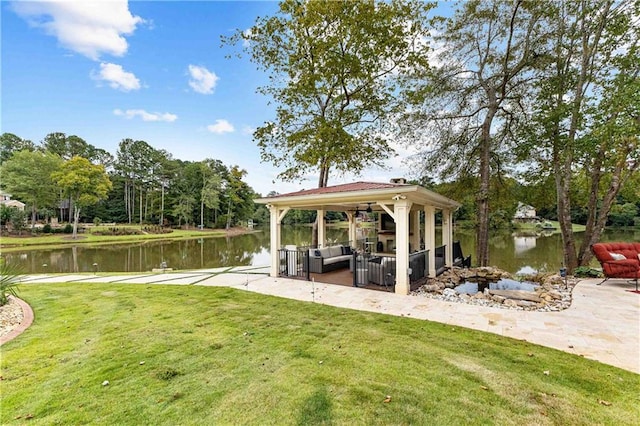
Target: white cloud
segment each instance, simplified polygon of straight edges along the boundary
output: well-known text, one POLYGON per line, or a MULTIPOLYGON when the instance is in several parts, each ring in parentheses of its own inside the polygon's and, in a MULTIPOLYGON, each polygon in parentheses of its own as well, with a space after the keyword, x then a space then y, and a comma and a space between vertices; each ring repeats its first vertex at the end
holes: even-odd
POLYGON ((189 81, 189 85, 195 92, 203 94, 212 94, 215 87, 219 78, 216 74, 206 69, 205 67, 193 65, 189 65, 188 67, 191 80, 189 81))
POLYGON ((134 74, 126 71, 120 65, 109 63, 100 63, 100 73, 91 72, 91 77, 95 80, 107 81, 112 88, 126 92, 140 89, 140 81, 134 74))
POLYGON ((235 129, 231 123, 224 119, 217 119, 215 124, 207 126, 207 130, 213 133, 218 134, 231 133, 235 131, 235 129))
POLYGON ((128 119, 132 119, 137 116, 139 117, 144 121, 156 122, 160 121, 167 122, 173 122, 178 118, 177 115, 169 113, 150 113, 144 110, 140 109, 134 109, 123 111, 119 109, 115 109, 113 112, 115 116, 120 116, 124 117, 128 119))
POLYGON ((98 60, 103 53, 121 57, 127 52, 128 44, 124 36, 133 34, 137 25, 145 22, 141 17, 132 15, 129 10, 127 0, 95 1, 97 0, 71 1, 53 1, 33 2, 29 1, 13 2, 12 9, 32 26, 43 29, 46 33, 57 38, 58 42, 64 47, 94 60, 98 60))

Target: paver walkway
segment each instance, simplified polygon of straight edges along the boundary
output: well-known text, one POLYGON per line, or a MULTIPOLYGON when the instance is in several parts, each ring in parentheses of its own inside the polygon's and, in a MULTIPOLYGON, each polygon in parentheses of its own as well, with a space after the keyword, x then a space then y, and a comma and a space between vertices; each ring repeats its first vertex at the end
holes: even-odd
POLYGON ((640 294, 629 292, 635 287, 621 280, 610 280, 600 286, 595 285, 602 280, 582 280, 573 290, 573 300, 570 308, 559 312, 520 311, 441 301, 418 296, 405 296, 392 293, 296 280, 268 277, 268 267, 238 267, 167 273, 111 276, 66 274, 62 275, 31 275, 25 279, 24 283, 85 282, 222 286, 298 300, 325 304, 339 307, 428 320, 489 332, 553 348, 578 355, 635 372, 640 374, 640 294))

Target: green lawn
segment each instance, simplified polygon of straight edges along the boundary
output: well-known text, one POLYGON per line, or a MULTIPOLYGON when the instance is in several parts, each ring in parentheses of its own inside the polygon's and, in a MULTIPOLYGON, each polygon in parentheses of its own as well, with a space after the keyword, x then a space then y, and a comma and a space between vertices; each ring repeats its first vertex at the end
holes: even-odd
MULTIPOLYGON (((532 230, 539 231, 541 228, 536 225, 538 224, 526 223, 514 223, 513 225, 516 229, 523 230, 532 230)), ((586 228, 585 225, 576 224, 572 224, 572 232, 584 232, 586 228)), ((560 225, 558 221, 545 220, 544 222, 550 223, 554 228, 556 232, 560 233, 560 225)))
POLYGON ((215 424, 339 425, 584 424, 637 425, 640 420, 640 375, 558 351, 490 334, 414 319, 353 311, 316 304, 288 300, 225 288, 183 286, 88 284, 21 285, 19 294, 35 309, 35 323, 25 333, 2 347, 0 391, 2 396, 0 424, 139 424, 192 425, 215 424))

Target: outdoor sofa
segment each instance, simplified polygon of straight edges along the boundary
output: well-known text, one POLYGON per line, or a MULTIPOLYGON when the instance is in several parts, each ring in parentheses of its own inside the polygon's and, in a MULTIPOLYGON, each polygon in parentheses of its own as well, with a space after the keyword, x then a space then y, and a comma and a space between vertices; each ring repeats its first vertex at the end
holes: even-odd
POLYGON ((610 279, 627 279, 635 281, 637 292, 638 288, 638 281, 640 278, 640 243, 612 242, 610 243, 596 243, 591 246, 591 251, 600 263, 602 267, 605 278, 599 285, 610 279))
POLYGON ((312 273, 324 273, 340 269, 349 268, 350 260, 353 256, 353 252, 351 246, 339 245, 316 249, 309 249, 309 271, 312 273))

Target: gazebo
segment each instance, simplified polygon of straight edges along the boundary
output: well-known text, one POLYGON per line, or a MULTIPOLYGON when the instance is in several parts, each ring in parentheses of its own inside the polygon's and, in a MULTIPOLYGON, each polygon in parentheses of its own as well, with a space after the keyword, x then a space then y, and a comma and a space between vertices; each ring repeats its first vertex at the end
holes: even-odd
MULTIPOLYGON (((436 277, 435 215, 437 210, 442 212, 442 244, 444 248, 444 266, 452 266, 452 213, 462 204, 417 185, 407 184, 404 179, 392 179, 390 183, 358 182, 305 190, 258 199, 257 203, 266 204, 270 211, 270 243, 271 255, 270 276, 275 277, 280 276, 281 222, 286 213, 291 209, 308 210, 317 210, 317 218, 324 218, 326 211, 336 211, 346 213, 349 228, 348 232, 350 243, 355 245, 357 228, 356 211, 377 212, 391 218, 395 225, 393 233, 395 248, 395 292, 401 294, 410 294, 410 251, 423 248, 428 261, 423 263, 424 275, 436 277), (424 212, 424 230, 420 232, 420 212, 424 212)), ((325 220, 318 220, 318 247, 323 247, 327 244, 325 220)))

